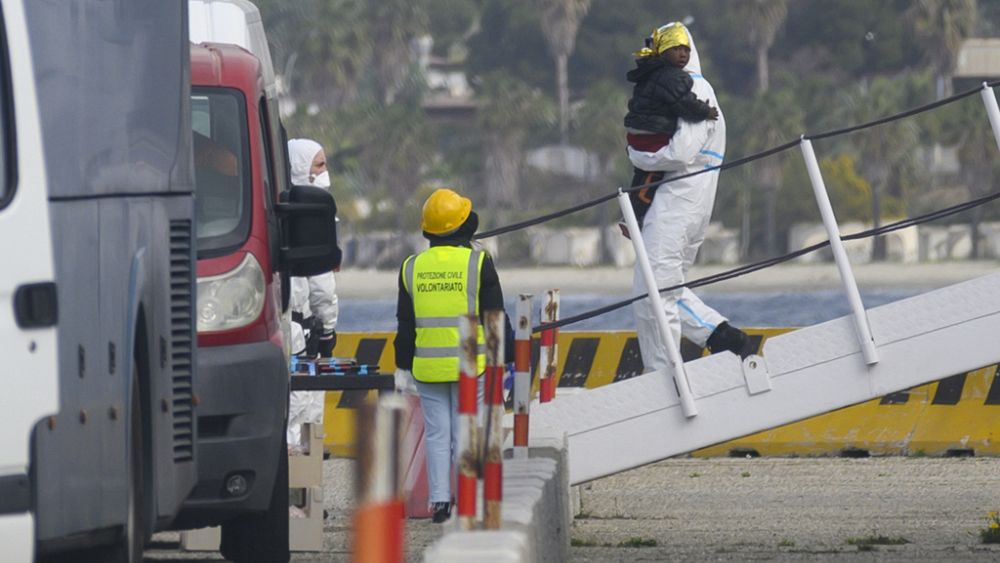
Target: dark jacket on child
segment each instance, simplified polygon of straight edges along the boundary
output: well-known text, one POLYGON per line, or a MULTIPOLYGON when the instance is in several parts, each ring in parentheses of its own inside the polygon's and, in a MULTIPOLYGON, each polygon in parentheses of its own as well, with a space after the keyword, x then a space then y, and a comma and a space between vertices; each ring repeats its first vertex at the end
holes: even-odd
POLYGON ((632 96, 628 104, 628 112, 624 120, 625 127, 640 130, 671 135, 677 131, 677 118, 681 117, 690 121, 702 121, 708 118, 710 108, 709 104, 698 99, 692 91, 693 81, 687 72, 669 64, 662 57, 650 56, 636 60, 637 67, 627 73, 627 79, 635 84, 632 96))

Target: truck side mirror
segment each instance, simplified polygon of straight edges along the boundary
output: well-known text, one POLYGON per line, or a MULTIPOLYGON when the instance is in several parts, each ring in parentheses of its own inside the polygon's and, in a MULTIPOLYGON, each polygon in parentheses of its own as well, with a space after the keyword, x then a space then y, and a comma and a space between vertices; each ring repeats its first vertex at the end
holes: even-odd
POLYGON ((277 204, 278 212, 282 220, 282 237, 280 253, 281 269, 288 271, 291 276, 310 276, 329 272, 340 266, 342 254, 337 242, 336 223, 337 208, 333 197, 328 191, 312 186, 294 186, 281 196, 282 203, 277 204))

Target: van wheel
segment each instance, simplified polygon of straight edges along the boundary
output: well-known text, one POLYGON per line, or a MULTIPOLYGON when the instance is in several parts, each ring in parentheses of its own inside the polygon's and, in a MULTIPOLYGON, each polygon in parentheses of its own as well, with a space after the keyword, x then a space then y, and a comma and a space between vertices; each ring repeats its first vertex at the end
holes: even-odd
POLYGON ((238 563, 287 563, 290 557, 288 527, 289 521, 288 455, 286 433, 282 431, 281 447, 278 453, 278 466, 270 504, 266 512, 237 517, 222 524, 221 531, 220 553, 228 560, 238 563))

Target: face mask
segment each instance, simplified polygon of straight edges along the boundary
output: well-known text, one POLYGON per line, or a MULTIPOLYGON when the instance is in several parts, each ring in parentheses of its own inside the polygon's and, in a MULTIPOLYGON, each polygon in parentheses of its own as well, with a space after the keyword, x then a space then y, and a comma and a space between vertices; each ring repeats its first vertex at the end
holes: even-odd
POLYGON ((314 186, 324 188, 329 188, 331 184, 329 175, 329 171, 325 171, 320 174, 315 176, 312 183, 314 186))

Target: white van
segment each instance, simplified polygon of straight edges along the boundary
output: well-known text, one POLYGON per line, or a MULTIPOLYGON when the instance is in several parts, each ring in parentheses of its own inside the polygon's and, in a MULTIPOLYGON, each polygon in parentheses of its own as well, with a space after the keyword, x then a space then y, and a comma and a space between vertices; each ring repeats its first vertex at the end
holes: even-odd
POLYGON ((0 243, 0 294, 0 354, 4 363, 3 390, 0 394, 0 542, 4 562, 32 562, 34 547, 35 526, 31 508, 31 485, 29 481, 30 439, 35 422, 58 411, 58 385, 56 335, 57 314, 45 171, 30 49, 21 0, 1 0, 4 44, 0 45, 0 125, 0 243))

